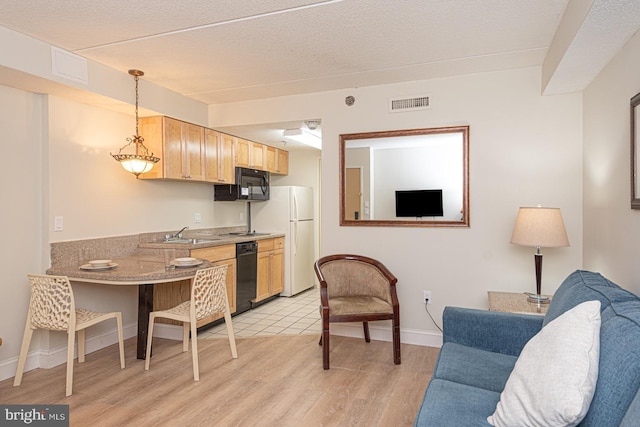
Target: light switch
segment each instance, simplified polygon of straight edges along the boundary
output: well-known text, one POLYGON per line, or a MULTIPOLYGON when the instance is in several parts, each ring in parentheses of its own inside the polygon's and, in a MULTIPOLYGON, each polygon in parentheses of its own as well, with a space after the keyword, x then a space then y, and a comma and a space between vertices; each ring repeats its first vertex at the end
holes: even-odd
POLYGON ((202 220, 201 214, 200 212, 196 212, 194 215, 194 223, 201 223, 201 218, 202 220))
POLYGON ((63 231, 63 217, 61 216, 55 216, 54 219, 54 231, 63 231))

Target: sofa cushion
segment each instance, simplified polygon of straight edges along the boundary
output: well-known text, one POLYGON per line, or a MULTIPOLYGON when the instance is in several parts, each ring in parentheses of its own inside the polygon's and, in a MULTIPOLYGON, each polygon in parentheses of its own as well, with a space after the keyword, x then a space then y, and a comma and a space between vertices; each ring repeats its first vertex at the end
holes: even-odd
POLYGON ((501 394, 492 391, 440 379, 432 379, 425 393, 422 405, 415 421, 415 427, 430 427, 450 425, 461 426, 490 426, 486 419, 494 410, 501 394))
POLYGON ((433 376, 435 378, 451 381, 501 393, 518 357, 482 350, 454 343, 448 342, 443 345, 440 351, 437 364, 433 376))
POLYGON ((579 304, 586 301, 597 300, 601 301, 601 311, 614 302, 633 301, 638 299, 638 297, 605 278, 601 274, 589 271, 577 270, 566 278, 555 293, 543 321, 543 327, 562 314, 579 304))
POLYGON ((600 333, 600 301, 587 301, 566 312, 547 325, 533 338, 527 344, 520 355, 501 395, 495 413, 487 419, 491 425, 503 427, 516 426, 564 427, 577 425, 585 416, 589 408, 595 389, 598 372, 600 333))
POLYGON ((629 410, 634 411, 632 402, 640 389, 640 298, 633 301, 616 302, 603 309, 601 314, 600 353, 599 374, 595 392, 590 409, 581 426, 589 427, 618 426, 629 410))

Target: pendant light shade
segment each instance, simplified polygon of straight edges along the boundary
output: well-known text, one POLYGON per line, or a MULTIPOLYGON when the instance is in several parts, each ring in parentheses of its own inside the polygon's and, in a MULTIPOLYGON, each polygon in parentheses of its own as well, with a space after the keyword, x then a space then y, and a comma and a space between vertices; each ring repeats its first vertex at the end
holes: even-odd
POLYGON ((111 154, 114 159, 120 162, 123 168, 129 172, 133 173, 138 178, 140 174, 149 172, 160 159, 151 154, 143 143, 144 139, 138 134, 138 101, 139 97, 138 92, 138 85, 139 77, 145 74, 139 70, 129 70, 129 74, 133 76, 136 84, 135 89, 136 93, 135 106, 136 134, 126 140, 129 142, 119 150, 118 154, 111 154), (132 153, 124 153, 122 151, 133 145, 136 150, 132 153))

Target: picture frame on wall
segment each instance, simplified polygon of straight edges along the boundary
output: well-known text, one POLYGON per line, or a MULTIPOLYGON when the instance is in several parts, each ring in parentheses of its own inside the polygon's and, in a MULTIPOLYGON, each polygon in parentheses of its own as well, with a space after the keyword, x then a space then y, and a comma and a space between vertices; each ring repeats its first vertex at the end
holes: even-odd
POLYGON ((631 209, 640 209, 640 183, 638 173, 638 168, 640 164, 640 154, 638 144, 640 140, 640 92, 631 98, 630 102, 631 146, 631 209))

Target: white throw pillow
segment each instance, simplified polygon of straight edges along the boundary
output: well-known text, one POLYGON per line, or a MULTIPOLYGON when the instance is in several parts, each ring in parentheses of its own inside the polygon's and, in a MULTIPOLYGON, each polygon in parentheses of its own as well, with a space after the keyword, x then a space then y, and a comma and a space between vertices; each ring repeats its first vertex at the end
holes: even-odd
POLYGON ((594 393, 598 374, 600 334, 600 301, 587 301, 566 312, 548 324, 525 345, 508 379, 494 413, 486 419, 492 425, 498 427, 514 427, 537 426, 542 427, 575 426, 586 416, 594 393))

